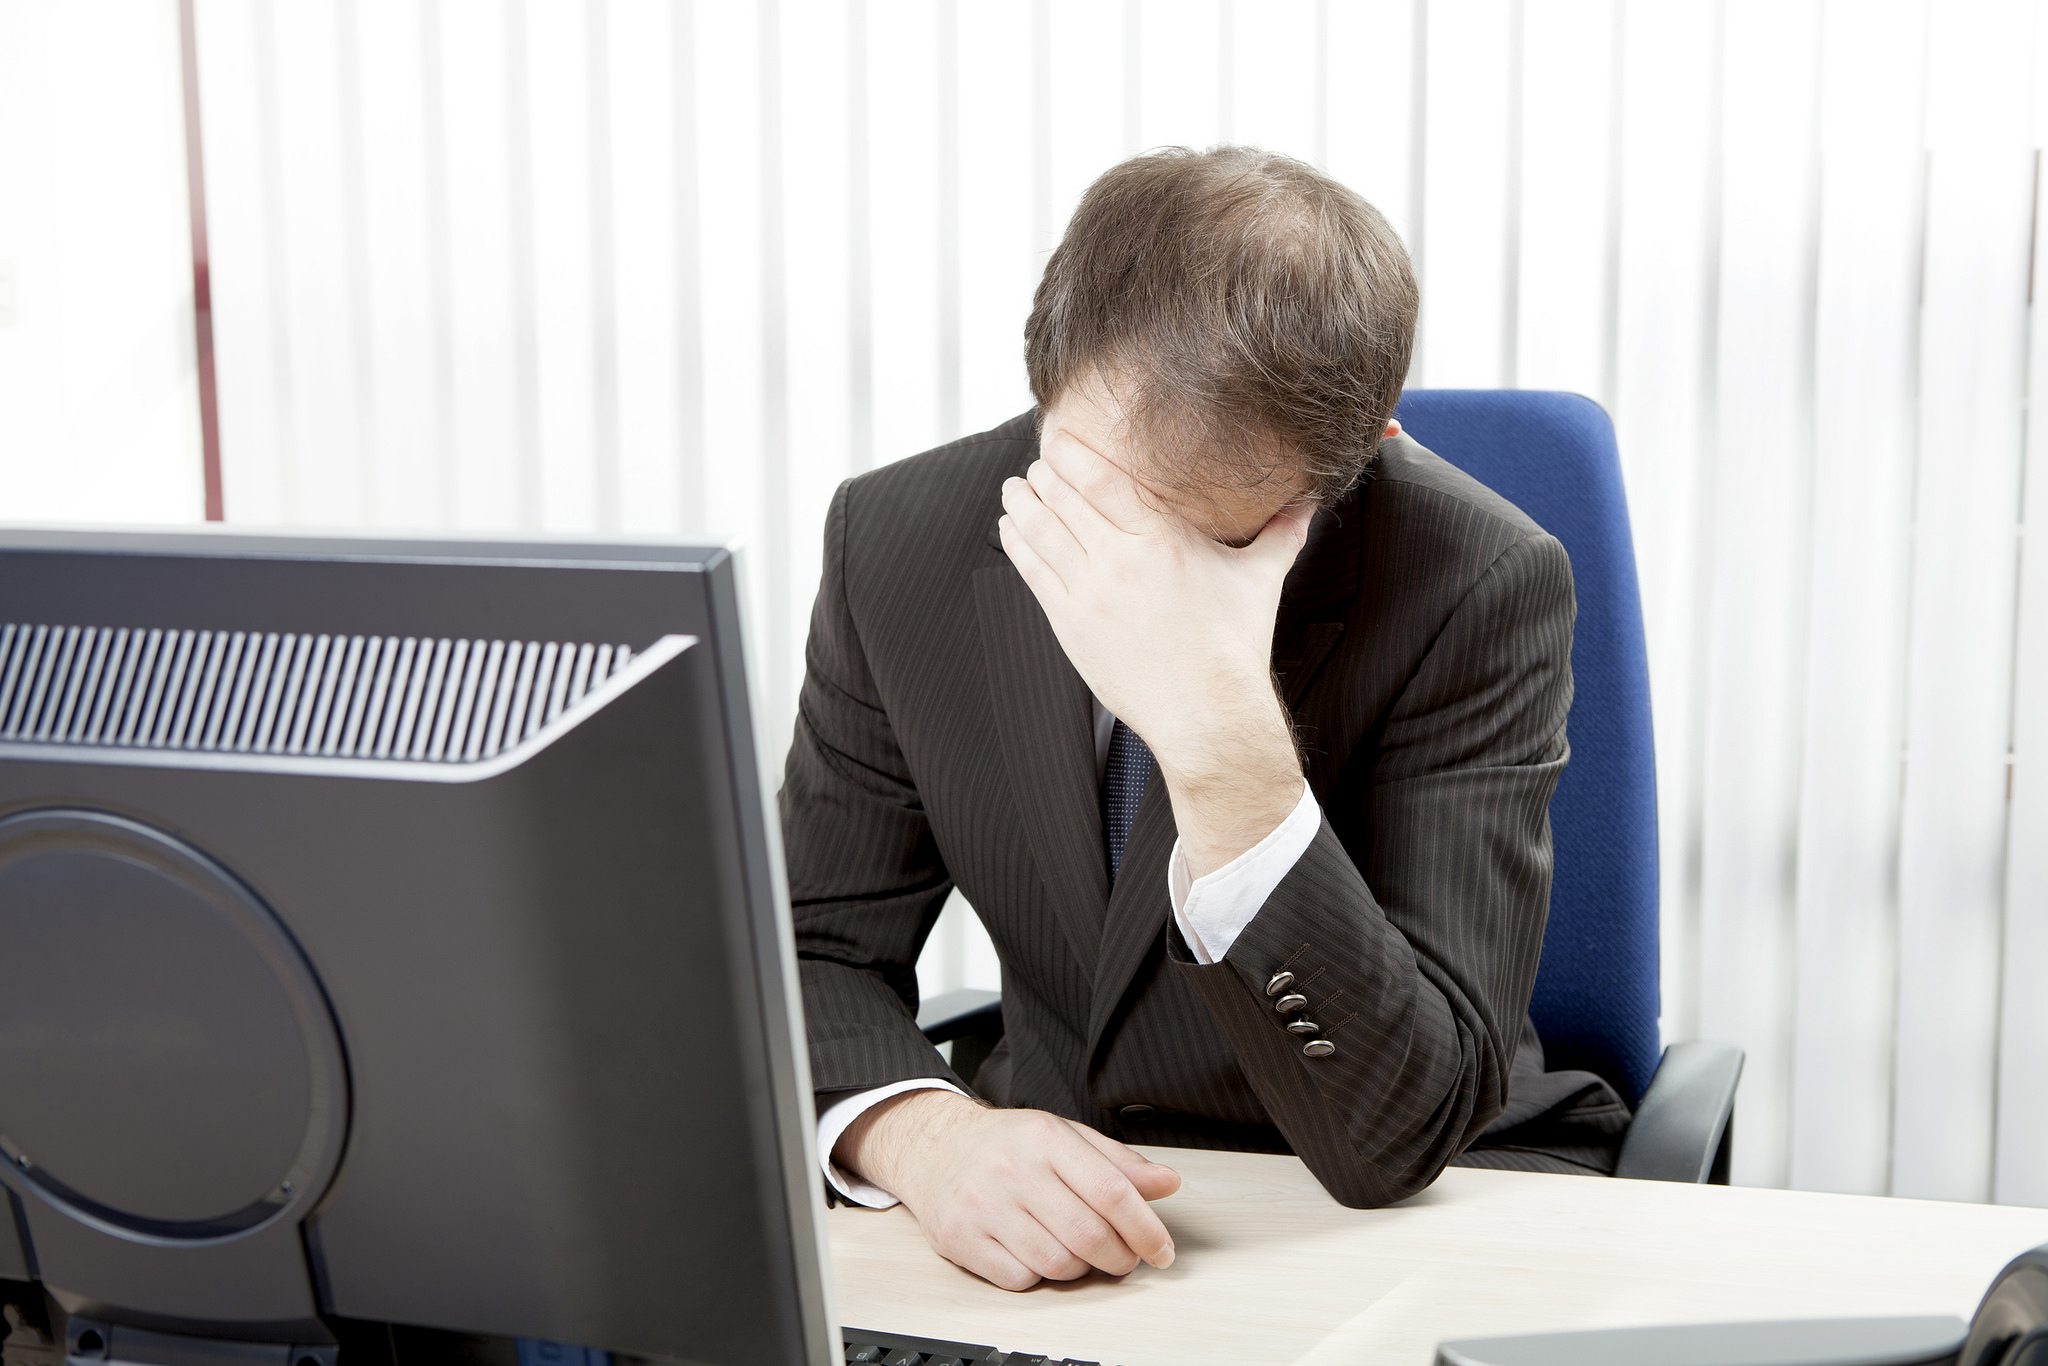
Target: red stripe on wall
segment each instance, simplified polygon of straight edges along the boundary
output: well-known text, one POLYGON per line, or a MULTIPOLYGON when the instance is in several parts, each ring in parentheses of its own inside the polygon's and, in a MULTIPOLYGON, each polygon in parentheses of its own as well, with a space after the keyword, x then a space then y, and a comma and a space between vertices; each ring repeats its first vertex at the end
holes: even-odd
POLYGON ((225 519, 210 285, 210 272, 201 128, 194 0, 179 0, 185 140, 194 294, 194 310, 202 443, 205 519, 216 523, 225 519))

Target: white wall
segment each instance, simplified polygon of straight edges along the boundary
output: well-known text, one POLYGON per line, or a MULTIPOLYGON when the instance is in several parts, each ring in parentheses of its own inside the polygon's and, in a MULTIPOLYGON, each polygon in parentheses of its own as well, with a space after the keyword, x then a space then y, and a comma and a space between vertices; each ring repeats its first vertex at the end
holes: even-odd
MULTIPOLYGON (((838 480, 1022 409, 1021 324, 1035 275, 1080 189, 1114 159, 1158 143, 1256 142, 1322 163, 1385 209, 1416 254, 1426 303, 1414 384, 1570 388, 1599 398, 1618 423, 1637 536, 1658 713, 1667 1040, 1711 1034, 1747 1047, 1736 1173, 1745 1182, 2048 1205, 2048 555, 2022 556, 2021 526, 2048 527, 2048 456, 2025 399, 2048 383, 2030 292, 2048 93, 2048 23, 2030 0, 1575 0, 717 0, 199 0, 228 517, 241 522, 732 534, 746 540, 759 685, 774 746, 787 742, 823 507, 838 480)), ((929 985, 988 979, 988 947, 956 919, 926 955, 929 985)))
POLYGON ((97 6, 44 0, 0 0, 0 520, 164 522, 199 518, 203 510, 176 0, 140 0, 123 6, 118 22, 97 6))

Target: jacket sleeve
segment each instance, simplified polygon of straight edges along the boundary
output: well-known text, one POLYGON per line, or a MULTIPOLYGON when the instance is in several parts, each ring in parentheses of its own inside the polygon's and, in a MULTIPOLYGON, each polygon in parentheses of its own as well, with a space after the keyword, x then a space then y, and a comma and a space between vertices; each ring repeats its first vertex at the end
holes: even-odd
POLYGON ((1244 1074, 1291 1145, 1334 1197, 1349 1207, 1372 1207, 1401 1200, 1427 1186, 1500 1112, 1540 953, 1552 871, 1548 803, 1566 760, 1573 597, 1568 559, 1555 539, 1538 533, 1508 546, 1458 604, 1400 696, 1375 746, 1332 789, 1315 839, 1217 965, 1199 966, 1169 929, 1169 953, 1230 1037, 1244 1074), (1264 988, 1282 970, 1308 1004, 1296 1015, 1279 1014, 1264 988), (1314 1020, 1335 1052, 1310 1058, 1288 1020, 1314 1020))
POLYGON ((913 1078, 957 1079, 916 1027, 916 959, 952 887, 909 770, 879 698, 849 602, 846 546, 851 486, 841 485, 828 514, 822 580, 813 615, 796 723, 779 798, 813 1083, 823 1109, 830 1093, 859 1090, 913 1078))

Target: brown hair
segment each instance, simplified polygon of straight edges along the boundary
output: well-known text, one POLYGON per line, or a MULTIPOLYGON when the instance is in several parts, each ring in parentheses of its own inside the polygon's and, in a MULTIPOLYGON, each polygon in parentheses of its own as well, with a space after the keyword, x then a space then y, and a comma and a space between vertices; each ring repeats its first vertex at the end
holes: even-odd
POLYGON ((1111 387, 1148 462, 1147 475, 1176 488, 1256 487, 1283 473, 1299 472, 1318 503, 1334 502, 1367 472, 1402 389, 1413 344, 1419 295, 1406 251, 1386 219, 1353 191, 1301 161, 1251 148, 1224 146, 1201 152, 1175 147, 1147 153, 1112 167, 1087 189, 1038 286, 1026 333, 1028 378, 1042 414, 1071 385, 1097 378, 1111 387))

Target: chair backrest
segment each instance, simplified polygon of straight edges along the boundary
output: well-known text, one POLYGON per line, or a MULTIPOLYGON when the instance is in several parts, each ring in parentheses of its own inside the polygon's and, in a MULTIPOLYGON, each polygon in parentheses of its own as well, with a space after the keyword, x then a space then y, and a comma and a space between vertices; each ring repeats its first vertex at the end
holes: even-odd
POLYGON ((1646 651, 1633 547, 1613 426, 1599 405, 1575 394, 1513 390, 1414 390, 1404 395, 1396 416, 1414 439, 1515 504, 1564 545, 1572 565, 1578 609, 1572 651, 1575 695, 1567 726, 1572 756, 1550 806, 1555 864, 1549 917, 1531 1011, 1551 1069, 1584 1068, 1606 1077, 1633 1105, 1658 1064, 1658 875, 1654 761, 1646 651))

